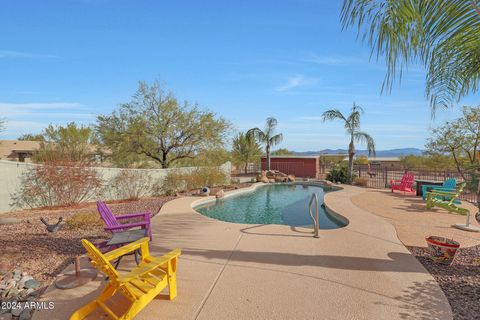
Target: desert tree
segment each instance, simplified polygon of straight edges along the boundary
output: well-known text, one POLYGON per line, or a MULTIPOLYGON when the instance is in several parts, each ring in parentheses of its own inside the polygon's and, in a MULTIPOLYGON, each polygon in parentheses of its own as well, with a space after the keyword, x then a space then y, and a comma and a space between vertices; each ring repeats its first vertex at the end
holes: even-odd
POLYGON ((172 93, 164 91, 159 82, 155 81, 151 86, 145 82, 140 82, 139 86, 131 101, 123 104, 110 115, 102 115, 97 117, 96 131, 99 142, 111 150, 113 162, 123 166, 127 166, 147 160, 156 163, 163 168, 168 168, 182 160, 195 158, 198 154, 207 149, 215 149, 224 145, 230 125, 228 121, 212 112, 201 110, 199 106, 188 102, 180 103, 172 93))
POLYGON ((260 146, 257 142, 252 136, 245 133, 239 133, 233 138, 232 145, 232 156, 236 163, 243 165, 245 175, 248 171, 248 164, 254 162, 258 161, 261 154, 261 150, 260 146))

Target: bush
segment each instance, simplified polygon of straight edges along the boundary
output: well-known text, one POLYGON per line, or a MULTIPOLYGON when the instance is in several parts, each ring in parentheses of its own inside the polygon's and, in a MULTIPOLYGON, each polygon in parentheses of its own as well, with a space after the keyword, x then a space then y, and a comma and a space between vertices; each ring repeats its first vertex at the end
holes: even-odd
POLYGON ((103 226, 103 222, 100 218, 99 214, 95 212, 96 213, 77 213, 65 221, 65 228, 71 230, 77 229, 88 230, 95 226, 101 227, 103 226))
POLYGON ((110 182, 110 190, 111 196, 115 199, 121 199, 136 200, 142 197, 152 195, 152 193, 156 193, 154 190, 155 184, 151 176, 146 172, 141 170, 125 169, 126 170, 121 170, 119 174, 114 177, 110 182))
POLYGON ((354 184, 358 186, 367 187, 368 185, 368 179, 364 178, 360 178, 360 177, 355 179, 354 184))
POLYGON ((97 196, 102 186, 97 172, 92 168, 83 164, 67 161, 52 161, 41 165, 36 165, 24 173, 21 178, 21 184, 20 188, 12 197, 13 201, 12 206, 32 208, 50 206, 73 205, 90 199, 97 196))
POLYGON ((188 190, 198 189, 204 186, 213 187, 227 183, 227 177, 225 173, 218 168, 214 167, 207 167, 203 168, 197 168, 190 172, 179 172, 176 170, 170 170, 163 183, 163 191, 168 195, 188 190))
POLYGON ((347 183, 348 179, 348 165, 343 163, 341 163, 333 166, 331 170, 327 173, 326 178, 326 179, 335 183, 339 182, 343 184, 347 183))

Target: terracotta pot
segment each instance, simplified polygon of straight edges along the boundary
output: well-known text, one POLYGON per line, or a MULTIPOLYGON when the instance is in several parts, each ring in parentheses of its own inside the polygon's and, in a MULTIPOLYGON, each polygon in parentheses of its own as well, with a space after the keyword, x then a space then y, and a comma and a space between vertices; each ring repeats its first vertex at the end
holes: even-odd
POLYGON ((448 265, 452 263, 457 250, 459 248, 460 244, 456 241, 442 237, 436 236, 431 236, 426 238, 427 244, 432 257, 431 257, 434 262, 448 265))

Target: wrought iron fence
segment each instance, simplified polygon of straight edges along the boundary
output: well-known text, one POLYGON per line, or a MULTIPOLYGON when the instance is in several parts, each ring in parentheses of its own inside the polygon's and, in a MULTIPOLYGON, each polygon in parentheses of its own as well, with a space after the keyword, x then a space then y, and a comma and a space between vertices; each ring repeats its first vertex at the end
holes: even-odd
MULTIPOLYGON (((476 203, 477 199, 478 176, 468 173, 462 175, 455 171, 434 171, 423 168, 419 168, 415 169, 407 169, 413 173, 416 179, 421 180, 444 181, 450 178, 455 178, 459 182, 466 182, 467 184, 461 196, 461 199, 471 202, 476 203)), ((382 166, 371 166, 369 169, 368 165, 355 165, 354 168, 358 177, 366 179, 368 187, 375 188, 388 188, 391 180, 400 180, 405 172, 405 169, 384 167, 382 166)))

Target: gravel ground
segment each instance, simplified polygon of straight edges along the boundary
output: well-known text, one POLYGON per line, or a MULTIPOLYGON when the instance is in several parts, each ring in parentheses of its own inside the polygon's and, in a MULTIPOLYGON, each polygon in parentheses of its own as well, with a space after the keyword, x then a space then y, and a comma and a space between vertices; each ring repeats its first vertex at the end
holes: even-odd
POLYGON ((460 248, 457 252, 453 263, 449 266, 434 263, 430 258, 427 248, 415 247, 407 247, 412 253, 432 275, 441 287, 451 306, 455 320, 463 320, 480 319, 480 260, 480 245, 467 248, 460 248))
MULTIPOLYGON (((50 223, 55 223, 61 216, 65 221, 78 213, 90 213, 97 214, 95 202, 71 207, 48 209, 25 210, 7 214, 2 214, 2 217, 14 217, 20 219, 21 223, 9 225, 0 225, 0 246, 1 250, 0 265, 4 269, 16 267, 30 274, 36 279, 42 282, 43 287, 48 286, 57 274, 61 272, 68 264, 72 262, 74 257, 85 253, 80 241, 83 237, 95 243, 110 238, 100 225, 84 229, 69 230, 63 227, 56 233, 48 233, 38 218, 43 217, 50 223)), ((155 216, 164 204, 175 197, 159 197, 129 201, 108 203, 114 214, 121 214, 150 211, 155 216)))

